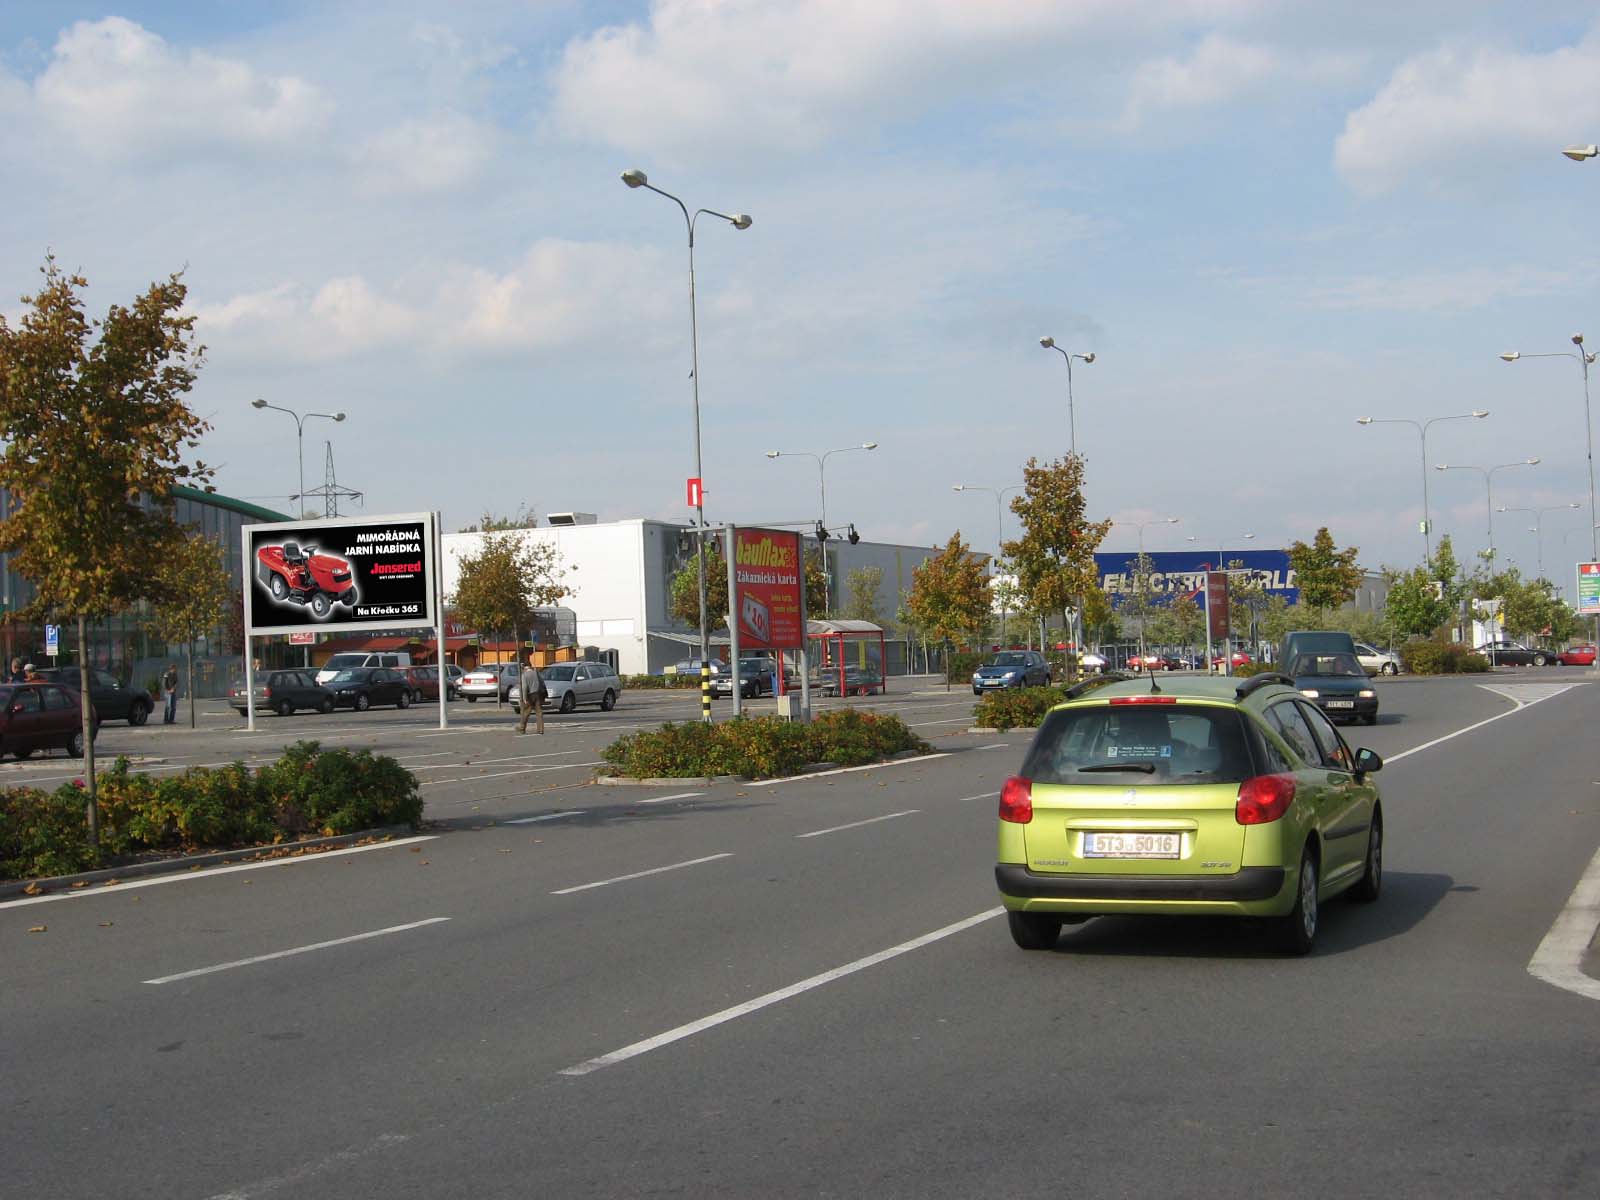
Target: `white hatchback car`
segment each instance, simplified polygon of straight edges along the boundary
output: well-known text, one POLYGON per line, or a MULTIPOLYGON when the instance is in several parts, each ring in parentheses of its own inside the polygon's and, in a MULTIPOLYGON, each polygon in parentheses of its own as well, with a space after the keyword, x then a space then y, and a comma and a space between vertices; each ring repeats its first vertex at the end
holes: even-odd
POLYGON ((1380 650, 1366 643, 1356 642, 1355 646, 1357 659, 1361 667, 1370 675, 1396 675, 1401 669, 1401 661, 1399 655, 1393 651, 1380 650))

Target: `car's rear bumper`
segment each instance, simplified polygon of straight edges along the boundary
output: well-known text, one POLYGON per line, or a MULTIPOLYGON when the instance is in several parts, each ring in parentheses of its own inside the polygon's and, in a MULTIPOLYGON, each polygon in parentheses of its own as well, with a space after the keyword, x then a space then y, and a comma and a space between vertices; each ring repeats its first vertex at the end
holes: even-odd
POLYGON ((995 867, 996 882, 1009 907, 1048 910, 1049 906, 1021 902, 1033 901, 1062 901, 1104 903, 1192 902, 1233 904, 1274 900, 1283 893, 1288 872, 1282 867, 1246 867, 1233 874, 1204 876, 1104 875, 1061 874, 1033 872, 1025 864, 1001 863, 995 867))

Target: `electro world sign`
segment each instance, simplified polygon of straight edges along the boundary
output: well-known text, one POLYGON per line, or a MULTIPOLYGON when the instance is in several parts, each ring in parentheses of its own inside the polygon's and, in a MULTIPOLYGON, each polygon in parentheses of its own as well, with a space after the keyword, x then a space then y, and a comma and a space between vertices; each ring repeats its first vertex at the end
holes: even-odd
MULTIPOLYGON (((1248 583, 1261 585, 1268 596, 1282 596, 1287 603, 1298 603, 1299 589, 1286 550, 1236 550, 1229 548, 1224 551, 1226 563, 1218 564, 1218 550, 1204 551, 1147 552, 1146 556, 1151 562, 1151 601, 1157 605, 1166 605, 1179 595, 1187 595, 1203 603, 1207 571, 1230 567, 1230 584, 1248 583)), ((1138 556, 1136 552, 1096 553, 1094 557, 1099 583, 1115 608, 1119 608, 1134 588, 1135 567, 1138 556)))

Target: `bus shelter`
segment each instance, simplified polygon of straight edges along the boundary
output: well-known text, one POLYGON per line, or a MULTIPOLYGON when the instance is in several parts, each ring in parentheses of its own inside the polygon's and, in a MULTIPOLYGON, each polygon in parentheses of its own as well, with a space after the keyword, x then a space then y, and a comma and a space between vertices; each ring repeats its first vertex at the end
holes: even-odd
POLYGON ((856 695, 881 694, 886 692, 886 642, 883 628, 866 620, 807 620, 808 661, 817 665, 817 686, 826 695, 856 695))

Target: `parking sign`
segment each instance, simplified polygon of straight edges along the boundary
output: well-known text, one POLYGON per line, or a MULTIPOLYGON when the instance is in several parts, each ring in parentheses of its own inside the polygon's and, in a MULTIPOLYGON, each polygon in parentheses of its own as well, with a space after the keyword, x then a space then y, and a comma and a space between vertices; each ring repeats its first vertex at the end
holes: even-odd
POLYGON ((60 626, 53 624, 46 624, 45 629, 46 651, 47 656, 54 658, 59 655, 59 640, 60 626))

